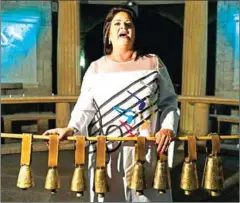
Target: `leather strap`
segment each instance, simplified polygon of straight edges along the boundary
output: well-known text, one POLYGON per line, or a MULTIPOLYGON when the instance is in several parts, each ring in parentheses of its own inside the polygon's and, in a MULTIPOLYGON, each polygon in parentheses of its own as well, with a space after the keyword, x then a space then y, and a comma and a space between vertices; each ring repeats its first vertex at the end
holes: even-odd
POLYGON ((21 159, 20 164, 23 165, 30 165, 31 158, 32 142, 32 134, 23 134, 21 146, 21 159))
POLYGON ((135 151, 134 158, 136 162, 137 160, 138 148, 138 144, 136 142, 135 144, 135 151))
POLYGON ((59 143, 58 136, 57 134, 55 135, 49 135, 49 149, 48 164, 49 167, 56 167, 58 163, 58 151, 59 143))
POLYGON ((99 168, 105 167, 106 165, 106 136, 98 136, 97 139, 97 155, 96 166, 99 168))
POLYGON ((84 165, 85 163, 85 136, 76 136, 76 142, 75 157, 75 165, 84 165))
POLYGON ((215 156, 220 152, 220 146, 221 144, 219 135, 215 134, 213 135, 211 135, 212 141, 211 139, 212 143, 212 155, 215 156))
POLYGON ((192 161, 197 160, 197 148, 196 137, 194 136, 188 136, 188 157, 189 161, 192 161))
POLYGON ((138 136, 140 137, 137 137, 137 148, 136 153, 137 151, 136 156, 136 161, 145 161, 145 142, 146 138, 142 136, 138 136))
POLYGON ((159 157, 160 161, 163 162, 167 161, 168 159, 167 155, 165 154, 160 154, 159 157))

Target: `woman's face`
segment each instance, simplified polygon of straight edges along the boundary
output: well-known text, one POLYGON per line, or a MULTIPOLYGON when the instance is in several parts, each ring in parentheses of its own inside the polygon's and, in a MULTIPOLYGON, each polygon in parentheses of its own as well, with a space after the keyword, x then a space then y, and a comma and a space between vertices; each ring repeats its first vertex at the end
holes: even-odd
POLYGON ((134 42, 135 38, 135 27, 133 23, 131 18, 128 13, 124 12, 120 12, 116 14, 112 20, 110 27, 109 36, 109 41, 111 42, 114 49, 117 48, 127 47, 128 49, 132 49, 133 47, 134 42))

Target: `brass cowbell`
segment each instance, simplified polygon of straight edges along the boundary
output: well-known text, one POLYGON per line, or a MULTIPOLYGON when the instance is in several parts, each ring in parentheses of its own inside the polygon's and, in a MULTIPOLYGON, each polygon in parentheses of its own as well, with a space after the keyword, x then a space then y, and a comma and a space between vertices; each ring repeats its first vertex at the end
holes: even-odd
POLYGON ((137 161, 134 166, 132 175, 131 182, 129 188, 134 190, 136 191, 136 195, 138 195, 138 196, 143 194, 142 190, 146 189, 145 175, 143 163, 139 161, 137 161))
POLYGON ((213 135, 212 138, 212 153, 206 158, 204 171, 202 183, 202 187, 209 191, 212 197, 213 196, 219 196, 220 194, 220 192, 223 188, 224 181, 223 172, 222 162, 221 158, 217 156, 217 153, 220 152, 220 139, 218 135, 213 135))
POLYGON ((189 162, 185 161, 183 165, 181 177, 180 188, 184 190, 185 195, 190 195, 191 193, 191 191, 197 190, 199 188, 198 177, 197 173, 196 162, 191 161, 189 162))
POLYGON ((223 170, 221 158, 216 156, 212 156, 210 155, 206 160, 204 171, 202 185, 202 187, 210 191, 212 197, 213 196, 219 196, 220 194, 220 192, 223 188, 224 179, 223 176, 223 170))
POLYGON ((57 192, 56 191, 59 187, 60 189, 60 181, 57 168, 56 167, 53 167, 49 168, 46 178, 45 185, 45 189, 50 190, 51 190, 52 195, 53 194, 57 192))
POLYGON ((86 181, 85 176, 84 165, 78 165, 80 166, 76 166, 74 172, 71 183, 71 191, 77 192, 77 197, 79 197, 83 196, 84 192, 86 189, 86 181))
POLYGON ((76 135, 75 152, 75 168, 71 183, 71 191, 72 191, 76 192, 76 196, 79 197, 83 196, 86 189, 85 168, 84 170, 85 162, 85 141, 86 137, 84 136, 79 136, 81 135, 77 136, 76 135))
POLYGON ((94 180, 93 191, 98 194, 98 198, 103 198, 106 192, 109 192, 109 186, 107 180, 106 161, 106 136, 98 136, 97 139, 97 152, 96 167, 95 171, 94 180))
POLYGON ((93 191, 98 194, 98 197, 102 198, 106 192, 109 192, 109 186, 107 180, 107 174, 105 168, 97 168, 95 171, 94 182, 93 191))
POLYGON ((31 162, 32 146, 32 135, 30 134, 23 134, 22 139, 21 154, 21 158, 20 165, 21 165, 17 181, 17 187, 25 190, 26 189, 27 189, 34 186, 34 182, 32 172, 30 166, 31 162))
MULTIPOLYGON (((167 160, 167 156, 163 155, 159 155, 162 156, 160 157, 165 156, 166 160, 158 160, 155 171, 153 184, 153 188, 158 190, 160 194, 162 194, 166 192, 166 190, 171 188, 170 174, 167 160)), ((160 159, 162 159, 161 157, 160 159)))
MULTIPOLYGON (((187 148, 188 150, 188 155, 185 159, 182 169, 181 179, 180 184, 180 188, 184 190, 185 195, 190 195, 192 191, 196 190, 200 187, 199 186, 196 163, 197 157, 196 138, 195 136, 188 136, 187 148)), ((186 152, 186 142, 185 144, 185 154, 186 152)))
POLYGON ((59 144, 58 135, 57 134, 53 135, 49 135, 49 144, 48 163, 48 172, 46 178, 45 184, 44 188, 51 191, 51 194, 55 194, 57 189, 60 188, 60 181, 57 167, 58 161, 58 150, 59 144))
POLYGON ((138 136, 140 137, 137 137, 137 142, 135 145, 135 162, 134 167, 132 173, 131 181, 129 187, 131 189, 135 190, 137 196, 143 195, 143 190, 146 189, 145 172, 144 168, 145 156, 145 142, 146 138, 142 136, 138 136))
POLYGON ((34 186, 34 182, 31 169, 29 165, 21 165, 21 166, 18 177, 17 183, 17 187, 18 187, 22 189, 26 189, 34 186))

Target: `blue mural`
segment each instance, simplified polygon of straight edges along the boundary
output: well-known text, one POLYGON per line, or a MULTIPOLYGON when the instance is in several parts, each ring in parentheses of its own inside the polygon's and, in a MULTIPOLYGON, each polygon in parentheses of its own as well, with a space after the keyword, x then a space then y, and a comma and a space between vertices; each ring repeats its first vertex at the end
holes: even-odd
POLYGON ((1 16, 1 82, 11 82, 5 75, 10 72, 14 72, 16 67, 20 63, 29 52, 34 45, 36 45, 39 33, 41 20, 41 13, 39 9, 33 8, 31 9, 22 9, 10 10, 2 11, 1 16))
POLYGON ((233 89, 239 89, 239 62, 240 58, 239 53, 239 6, 240 6, 239 2, 237 2, 231 1, 233 2, 225 1, 219 1, 218 4, 217 20, 218 40, 224 47, 218 47, 223 53, 228 54, 225 52, 232 52, 233 72, 233 89), (225 44, 224 45, 222 41, 219 40, 223 40, 227 43, 225 44), (230 47, 232 50, 227 49, 230 47))
POLYGON ((233 2, 233 4, 230 4, 229 2, 228 6, 224 6, 225 2, 220 2, 219 5, 217 15, 217 20, 218 24, 217 27, 223 32, 226 39, 232 46, 232 47, 236 48, 238 47, 235 47, 236 38, 238 34, 237 31, 237 15, 239 18, 239 3, 237 2, 233 2), (238 3, 238 7, 237 5, 238 3), (225 23, 226 22, 228 23, 225 23), (225 26, 222 26, 223 25, 225 26))

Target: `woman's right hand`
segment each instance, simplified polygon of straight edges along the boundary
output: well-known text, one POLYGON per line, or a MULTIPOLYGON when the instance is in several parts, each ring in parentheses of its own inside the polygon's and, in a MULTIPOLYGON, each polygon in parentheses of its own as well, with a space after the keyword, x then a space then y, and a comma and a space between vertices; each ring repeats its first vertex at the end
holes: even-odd
POLYGON ((65 139, 69 136, 73 136, 74 132, 74 129, 73 128, 69 128, 65 127, 67 128, 60 128, 50 129, 44 132, 43 135, 45 135, 58 134, 58 138, 60 142, 61 141, 65 139))

